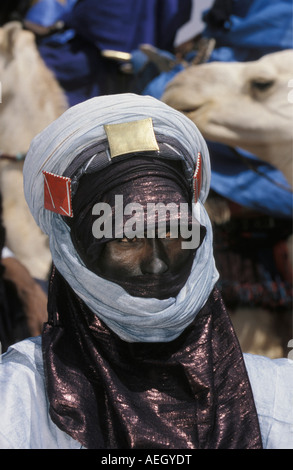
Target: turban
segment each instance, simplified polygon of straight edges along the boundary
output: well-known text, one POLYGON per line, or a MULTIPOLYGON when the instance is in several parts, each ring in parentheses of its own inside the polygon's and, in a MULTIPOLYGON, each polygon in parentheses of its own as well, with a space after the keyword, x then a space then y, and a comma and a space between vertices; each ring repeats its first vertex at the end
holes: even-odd
POLYGON ((122 94, 97 97, 72 107, 33 139, 24 164, 24 191, 28 205, 37 224, 48 235, 53 263, 72 289, 101 320, 122 339, 129 342, 139 342, 170 341, 177 337, 189 325, 206 302, 218 278, 213 256, 211 225, 204 206, 209 190, 211 173, 209 157, 206 143, 195 125, 181 113, 152 97, 129 94, 122 94), (204 241, 197 251, 189 278, 176 297, 161 300, 153 298, 133 298, 119 285, 104 279, 91 271, 80 258, 71 240, 70 229, 63 216, 46 208, 44 202, 44 172, 66 178, 71 177, 73 195, 78 187, 79 178, 86 172, 97 172, 109 165, 113 164, 109 150, 111 142, 106 127, 116 124, 123 124, 151 118, 158 149, 157 155, 163 158, 168 148, 168 154, 182 162, 184 175, 190 187, 194 189, 194 173, 197 166, 198 153, 201 153, 201 186, 193 208, 193 215, 197 221, 207 229, 204 241))

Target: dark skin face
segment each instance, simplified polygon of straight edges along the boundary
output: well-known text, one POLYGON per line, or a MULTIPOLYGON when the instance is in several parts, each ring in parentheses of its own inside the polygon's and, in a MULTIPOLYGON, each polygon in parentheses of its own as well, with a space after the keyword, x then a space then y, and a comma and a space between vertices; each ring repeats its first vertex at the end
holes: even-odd
POLYGON ((99 270, 104 275, 113 277, 118 280, 123 278, 123 276, 132 277, 148 274, 162 274, 168 272, 174 273, 180 269, 190 256, 190 250, 181 248, 182 238, 171 238, 167 236, 166 238, 139 238, 127 239, 129 238, 117 239, 107 243, 99 260, 99 270))

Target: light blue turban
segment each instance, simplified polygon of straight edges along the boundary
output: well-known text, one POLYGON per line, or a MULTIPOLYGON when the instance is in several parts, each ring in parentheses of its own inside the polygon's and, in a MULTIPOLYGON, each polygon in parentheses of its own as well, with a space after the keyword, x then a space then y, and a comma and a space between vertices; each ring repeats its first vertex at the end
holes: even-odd
POLYGON ((50 247, 54 264, 75 292, 102 321, 123 340, 130 342, 164 342, 177 338, 193 320, 206 302, 218 278, 213 255, 212 242, 212 230, 209 218, 203 205, 208 195, 211 174, 209 156, 206 143, 195 125, 184 115, 152 97, 129 94, 120 94, 94 98, 70 108, 60 117, 33 139, 24 164, 24 191, 28 205, 37 224, 49 237, 50 247), (44 208, 44 185, 43 170, 58 175, 63 175, 80 153, 92 145, 107 140, 104 125, 123 123, 152 117, 155 134, 175 139, 184 147, 187 157, 185 164, 192 180, 198 152, 202 154, 202 183, 199 201, 194 206, 194 217, 208 229, 204 241, 197 251, 190 276, 176 298, 162 299, 131 297, 123 288, 98 276, 89 270, 80 259, 72 243, 69 228, 61 216, 44 208))

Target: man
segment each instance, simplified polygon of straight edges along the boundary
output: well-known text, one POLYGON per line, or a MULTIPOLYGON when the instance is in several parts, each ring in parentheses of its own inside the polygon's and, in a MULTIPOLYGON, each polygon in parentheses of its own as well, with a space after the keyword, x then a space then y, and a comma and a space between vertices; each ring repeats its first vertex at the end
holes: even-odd
POLYGON ((192 122, 181 114, 153 98, 126 94, 95 98, 70 109, 34 139, 26 159, 24 170, 24 185, 26 198, 35 220, 48 235, 54 264, 49 289, 48 316, 41 338, 15 344, 3 357, 0 370, 1 446, 5 448, 169 449, 228 448, 277 448, 292 447, 292 408, 289 401, 293 380, 292 362, 285 359, 276 361, 250 356, 243 357, 216 284, 218 276, 213 257, 211 224, 203 205, 208 193, 210 181, 209 157, 204 140, 192 122), (154 203, 167 210, 161 214, 152 211, 154 203))

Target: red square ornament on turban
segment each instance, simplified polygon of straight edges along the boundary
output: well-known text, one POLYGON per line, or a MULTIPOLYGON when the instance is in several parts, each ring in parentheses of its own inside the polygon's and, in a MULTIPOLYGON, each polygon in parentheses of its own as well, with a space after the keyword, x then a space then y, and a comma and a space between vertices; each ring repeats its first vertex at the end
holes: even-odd
POLYGON ((59 176, 49 172, 43 171, 44 179, 44 205, 45 209, 46 209, 64 216, 74 217, 73 216, 71 198, 71 179, 68 177, 59 176))
POLYGON ((202 182, 202 161, 201 154, 199 151, 197 157, 196 168, 193 177, 194 193, 194 197, 195 203, 197 203, 200 197, 201 188, 202 182))

